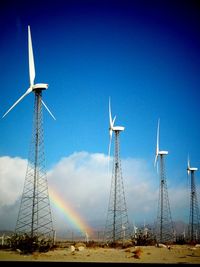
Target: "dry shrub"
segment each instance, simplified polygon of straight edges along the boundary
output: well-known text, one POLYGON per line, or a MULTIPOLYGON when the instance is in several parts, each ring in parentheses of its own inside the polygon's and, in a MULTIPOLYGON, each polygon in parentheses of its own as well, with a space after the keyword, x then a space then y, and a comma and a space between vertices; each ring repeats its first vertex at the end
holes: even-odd
POLYGON ((85 248, 86 247, 85 243, 79 242, 75 244, 75 248, 78 249, 80 247, 84 247, 85 248))
POLYGON ((134 253, 133 257, 137 259, 139 259, 142 253, 142 249, 141 248, 137 248, 134 252, 133 250, 133 255, 134 253))

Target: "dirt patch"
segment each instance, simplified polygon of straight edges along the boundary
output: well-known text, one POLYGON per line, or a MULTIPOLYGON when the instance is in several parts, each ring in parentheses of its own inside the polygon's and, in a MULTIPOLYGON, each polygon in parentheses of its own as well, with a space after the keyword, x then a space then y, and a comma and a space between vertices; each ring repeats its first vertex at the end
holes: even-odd
POLYGON ((48 261, 57 262, 93 262, 126 263, 193 263, 200 264, 200 248, 192 246, 184 245, 173 245, 170 249, 162 247, 148 246, 137 246, 124 249, 120 248, 105 248, 99 247, 91 248, 85 247, 81 250, 75 250, 73 251, 69 248, 57 248, 44 253, 37 252, 29 255, 22 255, 16 251, 6 250, 0 250, 0 261, 36 261, 50 262, 48 261))

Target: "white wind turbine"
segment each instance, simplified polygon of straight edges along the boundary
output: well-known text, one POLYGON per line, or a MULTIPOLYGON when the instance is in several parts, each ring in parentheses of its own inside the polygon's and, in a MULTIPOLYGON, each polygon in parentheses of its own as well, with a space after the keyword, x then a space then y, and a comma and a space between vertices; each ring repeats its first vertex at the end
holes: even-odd
POLYGON ((159 131, 160 123, 160 119, 158 120, 157 133, 157 138, 156 149, 156 153, 155 157, 154 166, 156 166, 157 164, 157 173, 158 171, 158 166, 157 163, 159 154, 160 155, 167 155, 168 153, 168 151, 160 151, 159 148, 159 131))
MULTIPOLYGON (((118 126, 114 126, 116 116, 112 119, 110 97, 109 99, 109 132, 110 138, 108 150, 108 157, 110 162, 110 151, 112 139, 112 135, 114 131, 114 135, 115 141, 114 146, 113 169, 112 176, 110 194, 106 224, 105 231, 105 236, 107 240, 114 242, 121 239, 123 235, 123 227, 125 227, 126 231, 125 233, 128 238, 130 234, 128 218, 126 205, 124 189, 122 173, 121 165, 120 152, 120 143, 119 136, 122 130, 123 132, 126 127, 118 126)), ((108 166, 109 168, 109 163, 108 166)))
POLYGON ((149 230, 147 226, 146 228, 146 224, 144 219, 144 228, 143 233, 146 238, 148 234, 148 230, 149 230))
POLYGON ((190 161, 189 156, 188 154, 187 168, 187 172, 189 177, 190 172, 194 172, 198 170, 198 168, 194 167, 190 167, 190 161))
POLYGON ((188 178, 190 174, 191 175, 190 190, 190 207, 189 226, 189 235, 190 241, 195 241, 193 240, 197 239, 196 234, 197 234, 199 230, 200 220, 200 216, 198 203, 198 199, 196 187, 195 178, 195 172, 199 169, 195 167, 190 167, 190 163, 189 154, 188 156, 187 166, 187 170, 188 178))
POLYGON ((137 232, 138 228, 135 224, 133 225, 134 229, 134 238, 137 238, 137 232))
POLYGON ((85 232, 85 242, 87 242, 88 244, 89 240, 89 236, 87 232, 85 232))
POLYGON ((121 126, 114 126, 114 123, 116 119, 116 116, 112 119, 111 107, 110 98, 109 96, 109 132, 110 138, 109 142, 108 155, 109 163, 110 161, 110 152, 112 140, 112 134, 113 132, 117 132, 124 131, 125 127, 121 126))
POLYGON ((183 234, 183 238, 185 239, 186 235, 186 231, 184 226, 184 230, 182 234, 183 234))
POLYGON ((190 162, 189 153, 188 155, 187 166, 187 170, 188 184, 188 186, 190 182, 189 181, 189 176, 191 172, 192 176, 194 172, 198 170, 198 168, 192 167, 190 167, 190 162))
POLYGON ((54 231, 53 228, 48 190, 48 186, 45 169, 44 149, 43 130, 42 105, 45 107, 54 120, 55 118, 42 99, 42 91, 48 89, 48 84, 44 83, 34 83, 35 77, 35 69, 32 45, 30 26, 28 26, 28 52, 29 70, 30 86, 26 91, 8 110, 3 116, 4 117, 24 98, 33 91, 35 96, 34 113, 34 123, 30 154, 29 155, 28 165, 25 179, 24 186, 16 227, 15 229, 16 233, 22 234, 27 233, 33 241, 33 236, 38 238, 41 236, 53 240, 54 231))
MULTIPOLYGON (((191 180, 195 179, 192 177, 194 176, 194 172, 198 170, 198 168, 194 167, 190 167, 190 162, 189 155, 188 153, 187 167, 187 172, 188 176, 187 174, 188 180, 188 184, 189 182, 189 176, 191 172, 191 180)), ((195 184, 192 185, 191 183, 192 188, 194 185, 195 184)))
MULTIPOLYGON (((164 151, 159 149, 159 135, 160 119, 158 119, 157 136, 156 148, 156 152, 154 164, 155 167, 158 161, 158 157, 159 155, 160 169, 160 178, 159 199, 158 205, 157 226, 157 240, 160 242, 170 241, 172 237, 173 231, 173 227, 170 208, 169 200, 168 196, 167 183, 165 175, 165 171, 164 158, 168 153, 168 151, 164 151)), ((158 164, 157 166, 157 173, 158 171, 158 164)))
POLYGON ((123 240, 125 240, 126 232, 126 227, 122 224, 123 238, 123 240))
MULTIPOLYGON (((48 84, 44 83, 42 83, 34 84, 35 76, 35 69, 33 53, 32 42, 31 35, 30 26, 28 26, 28 48, 29 66, 29 71, 30 85, 29 87, 23 95, 11 106, 3 116, 2 118, 4 118, 19 102, 26 96, 32 92, 36 93, 35 92, 38 90, 36 89, 45 90, 48 88, 48 84)), ((43 100, 41 100, 42 103, 54 120, 55 120, 55 118, 43 100)))

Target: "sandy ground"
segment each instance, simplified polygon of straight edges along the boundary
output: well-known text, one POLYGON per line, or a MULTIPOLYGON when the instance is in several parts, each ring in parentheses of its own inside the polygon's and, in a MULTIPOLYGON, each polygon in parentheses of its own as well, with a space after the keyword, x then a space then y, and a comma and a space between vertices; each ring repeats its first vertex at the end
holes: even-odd
POLYGON ((41 253, 37 252, 31 255, 22 255, 15 251, 5 250, 0 250, 0 261, 32 261, 39 262, 37 261, 46 262, 79 262, 120 263, 183 263, 187 263, 200 264, 200 247, 189 246, 185 245, 173 245, 170 250, 166 248, 160 248, 152 246, 148 246, 132 247, 124 249, 112 248, 86 248, 81 251, 76 251, 72 252, 70 248, 58 248, 51 251, 45 253, 41 253), (140 253, 136 257, 134 251, 139 249, 140 253))

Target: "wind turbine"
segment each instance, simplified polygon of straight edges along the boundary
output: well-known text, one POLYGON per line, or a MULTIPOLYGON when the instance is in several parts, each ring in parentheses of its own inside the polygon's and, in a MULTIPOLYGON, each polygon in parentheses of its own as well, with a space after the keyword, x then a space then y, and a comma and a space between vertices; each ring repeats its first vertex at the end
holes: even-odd
POLYGON ((125 199, 124 188, 121 169, 120 150, 119 136, 120 132, 124 131, 125 127, 121 126, 114 126, 116 115, 112 120, 111 106, 111 102, 109 97, 109 132, 110 138, 108 150, 108 156, 110 159, 110 151, 112 139, 112 134, 114 131, 115 137, 115 148, 113 166, 113 172, 112 176, 110 196, 107 217, 104 237, 109 241, 114 242, 118 240, 122 239, 124 226, 126 230, 126 237, 129 237, 130 233, 128 219, 126 204, 125 199))
POLYGON ((147 226, 146 228, 146 224, 144 219, 144 227, 143 234, 146 238, 148 235, 148 230, 149 230, 147 226))
MULTIPOLYGON (((161 158, 163 155, 167 155, 168 153, 168 151, 160 151, 159 148, 159 133, 160 123, 160 119, 158 119, 157 134, 156 150, 156 152, 155 158, 154 165, 155 167, 158 161, 158 157, 160 154, 161 158)), ((156 166, 158 167, 158 165, 156 166)), ((158 172, 158 168, 157 169, 158 172)))
POLYGON ((182 234, 183 234, 183 237, 185 241, 186 233, 185 228, 184 226, 184 230, 182 234))
MULTIPOLYGON (((168 151, 160 150, 159 147, 159 143, 160 119, 158 119, 156 149, 156 153, 155 157, 154 166, 155 168, 158 161, 158 156, 160 160, 160 179, 159 198, 158 205, 157 226, 157 241, 160 242, 167 242, 172 240, 173 238, 173 231, 174 233, 173 226, 171 216, 170 206, 169 201, 167 187, 167 183, 165 175, 164 156, 168 155, 168 151)), ((157 171, 158 173, 158 168, 157 171)))
POLYGON ((29 72, 30 83, 29 87, 26 91, 8 110, 3 116, 4 117, 23 99, 32 92, 35 94, 34 114, 33 127, 33 132, 30 152, 23 192, 15 232, 20 235, 26 233, 32 240, 36 237, 38 241, 44 238, 53 242, 53 235, 54 233, 49 199, 47 179, 45 169, 43 129, 42 105, 46 108, 50 115, 55 119, 55 118, 42 99, 42 91, 48 89, 48 84, 44 83, 34 83, 35 77, 35 68, 32 44, 30 25, 28 27, 28 50, 29 72))
POLYGON ((87 232, 85 232, 85 242, 87 242, 88 244, 89 240, 89 236, 87 232))
POLYGON ((198 168, 194 167, 190 167, 190 161, 189 156, 188 154, 187 168, 187 172, 189 177, 189 174, 198 170, 198 168))
MULTIPOLYGON (((29 94, 32 92, 36 93, 35 94, 39 91, 45 90, 48 88, 48 84, 44 83, 42 83, 34 84, 35 76, 35 67, 33 53, 32 43, 30 26, 28 26, 28 47, 29 65, 29 73, 30 85, 29 87, 23 95, 8 109, 5 113, 2 118, 4 118, 19 102, 29 94)), ((55 118, 52 113, 42 99, 41 98, 41 102, 47 110, 54 120, 55 120, 55 118)))
POLYGON ((138 239, 137 238, 137 233, 138 227, 134 224, 133 223, 134 231, 134 238, 138 239))
POLYGON ((123 241, 125 241, 126 231, 126 227, 122 224, 123 237, 123 241))
POLYGON ((200 222, 199 220, 200 218, 198 202, 196 189, 195 178, 195 173, 198 169, 199 168, 191 167, 190 168, 190 163, 189 154, 188 157, 187 166, 187 170, 188 178, 190 173, 191 173, 191 181, 190 186, 191 190, 190 195, 190 208, 189 227, 189 237, 191 242, 196 240, 196 235, 200 237, 200 222))
POLYGON ((112 119, 111 107, 110 98, 109 96, 109 132, 110 138, 109 142, 108 155, 109 163, 110 161, 110 152, 112 141, 112 134, 113 132, 117 132, 124 131, 125 127, 119 126, 114 126, 115 120, 116 120, 116 116, 112 119))

